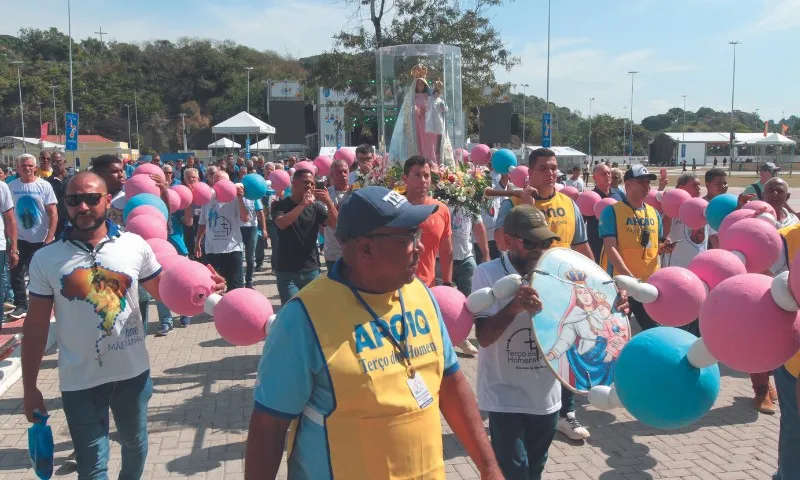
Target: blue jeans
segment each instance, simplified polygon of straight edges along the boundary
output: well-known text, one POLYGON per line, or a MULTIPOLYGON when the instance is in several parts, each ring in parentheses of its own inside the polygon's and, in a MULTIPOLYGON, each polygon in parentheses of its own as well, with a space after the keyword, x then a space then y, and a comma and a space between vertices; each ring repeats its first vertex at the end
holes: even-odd
POLYGON ((282 305, 287 303, 292 298, 303 288, 320 275, 320 270, 314 270, 314 271, 302 273, 288 272, 276 272, 278 290, 282 305))
POLYGON ((147 413, 148 402, 152 395, 153 387, 149 370, 140 375, 131 379, 103 384, 86 390, 62 392, 63 408, 66 417, 76 456, 78 467, 78 475, 81 480, 103 480, 108 478, 107 471, 109 456, 109 407, 113 415, 122 448, 122 460, 119 480, 138 480, 142 475, 148 450, 147 413))
POLYGON ((10 283, 10 272, 7 255, 4 254, 7 252, 4 252, 3 270, 0 274, 0 288, 4 295, 4 302, 14 302, 14 293, 10 283))
POLYGON ((472 291, 472 278, 477 265, 474 257, 471 256, 463 260, 453 260, 453 270, 452 274, 453 278, 453 282, 457 289, 466 296, 469 296, 472 291))
POLYGON ((778 472, 773 476, 773 480, 791 480, 800 478, 800 437, 800 413, 798 409, 797 386, 797 379, 788 372, 785 367, 781 367, 774 371, 774 378, 778 396, 781 413, 778 452, 778 472))
POLYGON ((249 226, 240 228, 243 240, 245 259, 246 266, 245 273, 245 286, 252 286, 254 269, 257 238, 257 227, 253 226, 249 226))
POLYGON ((10 291, 10 282, 8 290, 4 287, 9 280, 8 258, 7 253, 4 249, 3 251, 0 251, 0 306, 6 301, 7 297, 7 292, 10 291))
POLYGON ((149 294, 142 286, 140 283, 138 287, 139 306, 144 330, 145 334, 147 333, 148 322, 149 318, 149 302, 152 297, 149 294))
POLYGON ((558 411, 548 415, 539 415, 489 412, 489 426, 491 443, 499 465, 506 480, 540 480, 548 457, 548 450, 555 435, 558 418, 558 411))

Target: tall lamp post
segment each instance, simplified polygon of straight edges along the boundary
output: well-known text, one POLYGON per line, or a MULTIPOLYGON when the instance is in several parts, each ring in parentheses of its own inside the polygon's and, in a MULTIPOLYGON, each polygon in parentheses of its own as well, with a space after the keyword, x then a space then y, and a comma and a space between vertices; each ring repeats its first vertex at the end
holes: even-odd
POLYGON ((683 129, 682 139, 684 144, 685 144, 685 140, 686 120, 686 101, 687 95, 683 94, 685 95, 682 95, 683 99, 683 126, 682 131, 683 129))
POLYGON ((525 128, 526 106, 526 90, 529 86, 529 84, 520 84, 523 89, 523 110, 522 133, 522 140, 523 154, 524 156, 525 136, 526 131, 525 128))
POLYGON ((247 72, 247 113, 250 113, 250 73, 253 69, 253 67, 244 67, 247 72))
POLYGON ((27 153, 25 133, 24 116, 24 107, 21 86, 21 70, 20 72, 21 65, 25 62, 19 61, 12 61, 11 64, 15 64, 17 66, 18 76, 18 85, 20 105, 21 123, 23 143, 23 153, 27 153))
POLYGON ((633 129, 634 131, 633 114, 633 103, 634 85, 634 81, 635 75, 639 71, 630 71, 627 73, 631 74, 631 89, 630 112, 630 153, 631 158, 633 155, 633 138, 634 134, 633 129))
POLYGON ((623 106, 624 113, 623 120, 623 140, 622 145, 623 151, 622 149, 623 164, 625 161, 625 151, 626 147, 627 127, 627 111, 628 107, 627 106, 623 106))
POLYGON ((138 108, 137 93, 134 89, 134 99, 135 115, 135 119, 137 138, 137 150, 139 151, 139 155, 141 155, 140 146, 139 124, 138 117, 138 108))
POLYGON ((589 153, 590 159, 593 163, 592 146, 592 104, 595 100, 595 97, 590 97, 589 100, 589 153))
POLYGON ((127 113, 128 135, 128 144, 129 152, 132 148, 132 144, 131 146, 132 141, 131 136, 131 127, 130 104, 126 104, 124 105, 127 109, 127 113))
POLYGON ((731 115, 730 149, 730 155, 729 170, 732 171, 735 151, 734 148, 735 137, 734 128, 735 117, 734 110, 735 88, 736 59, 736 46, 742 42, 736 41, 730 41, 729 44, 733 46, 733 62, 732 85, 731 115))
POLYGON ((43 103, 42 102, 38 102, 39 116, 39 125, 41 129, 41 125, 43 125, 42 116, 42 107, 43 103))
POLYGON ((56 85, 51 85, 53 102, 53 106, 54 128, 54 133, 56 137, 56 141, 58 142, 59 141, 58 137, 57 118, 57 114, 56 101, 55 90, 59 87, 56 85))
POLYGON ((543 133, 542 146, 550 149, 552 140, 552 126, 545 126, 545 118, 547 118, 548 122, 552 122, 549 107, 549 97, 550 63, 550 52, 551 8, 551 0, 548 0, 547 29, 547 55, 546 78, 546 101, 545 112, 542 119, 543 123, 543 133), (544 133, 547 133, 547 138, 543 138, 545 137, 544 133))
POLYGON ((183 148, 184 152, 188 151, 187 144, 186 128, 185 123, 185 118, 186 114, 182 113, 178 115, 181 117, 182 121, 182 130, 183 144, 183 148))

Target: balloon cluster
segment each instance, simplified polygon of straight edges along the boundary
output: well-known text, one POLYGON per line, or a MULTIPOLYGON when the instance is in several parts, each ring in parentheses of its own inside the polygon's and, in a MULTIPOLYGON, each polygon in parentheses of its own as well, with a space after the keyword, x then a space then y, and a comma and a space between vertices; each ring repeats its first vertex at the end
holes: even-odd
MULTIPOLYGON (((212 293, 215 283, 208 268, 179 254, 173 245, 167 241, 168 214, 187 208, 192 204, 202 206, 214 198, 223 203, 233 201, 237 194, 237 186, 228 180, 216 182, 213 189, 204 183, 195 183, 191 188, 181 185, 173 186, 169 191, 169 207, 159 198, 160 191, 150 175, 164 176, 159 168, 150 164, 144 164, 136 169, 133 176, 125 185, 125 192, 128 199, 122 215, 128 231, 144 238, 151 247, 163 271, 159 286, 160 296, 165 306, 179 315, 194 316, 205 311, 214 316, 214 323, 221 336, 230 343, 241 346, 254 344, 264 339, 274 318, 272 304, 255 290, 245 288, 233 290, 222 296, 212 293)), ((264 196, 268 187, 266 179, 257 174, 247 174, 242 180, 245 198, 254 200, 264 196)))

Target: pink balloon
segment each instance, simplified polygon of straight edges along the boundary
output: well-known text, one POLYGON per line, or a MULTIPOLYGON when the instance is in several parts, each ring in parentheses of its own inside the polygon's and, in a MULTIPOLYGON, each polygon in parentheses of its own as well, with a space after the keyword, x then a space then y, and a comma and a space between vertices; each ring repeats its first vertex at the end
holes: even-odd
POLYGON ((178 266, 184 262, 191 263, 191 261, 186 257, 180 255, 174 254, 176 255, 163 255, 159 258, 157 255, 157 259, 162 268, 164 272, 174 268, 182 268, 178 266))
POLYGON ((701 228, 707 224, 707 220, 705 215, 705 211, 709 202, 702 198, 698 197, 696 198, 691 198, 685 201, 680 205, 678 217, 682 222, 690 228, 696 230, 701 228))
POLYGON ((172 268, 165 269, 159 285, 159 292, 163 303, 171 310, 179 315, 194 316, 203 312, 205 300, 212 293, 215 282, 211 279, 211 274, 207 267, 197 262, 189 261, 187 262, 177 262, 172 264, 172 268))
POLYGON ((599 194, 591 190, 585 190, 579 194, 577 199, 575 200, 583 216, 594 216, 594 207, 601 199, 599 194))
POLYGON ((301 161, 303 162, 298 162, 295 166, 295 171, 300 170, 309 170, 315 177, 317 174, 317 169, 313 162, 307 161, 301 161))
POLYGON ((753 200, 746 203, 740 208, 750 210, 759 211, 763 210, 770 214, 774 217, 777 218, 775 210, 771 205, 764 201, 758 200, 753 200))
POLYGON ((177 251, 173 245, 169 241, 158 238, 152 238, 147 240, 147 242, 150 246, 157 258, 159 258, 162 256, 177 255, 177 251))
POLYGON ((193 198, 192 191, 187 186, 183 185, 176 185, 171 187, 171 190, 175 191, 179 195, 180 199, 180 203, 177 209, 183 210, 187 208, 192 204, 193 198))
POLYGON ((777 261, 782 249, 782 242, 779 232, 773 227, 766 227, 763 220, 755 218, 746 218, 735 223, 729 227, 724 236, 720 238, 720 247, 729 251, 740 251, 746 259, 745 267, 749 273, 761 273, 766 271, 777 261))
POLYGON ((487 145, 483 144, 479 144, 472 148, 470 155, 473 162, 478 165, 485 165, 489 163, 491 156, 491 149, 487 145))
POLYGON ((163 240, 167 240, 167 231, 166 222, 159 217, 148 215, 140 215, 132 219, 128 219, 126 223, 126 230, 136 234, 147 240, 154 238, 158 238, 163 240))
POLYGON ((474 321, 472 314, 466 309, 466 297, 459 291, 453 287, 441 286, 437 286, 430 289, 439 305, 441 314, 449 334, 452 344, 457 345, 466 340, 472 328, 474 321))
POLYGON ((138 166, 134 171, 132 178, 138 175, 144 175, 149 177, 149 175, 156 175, 163 179, 165 178, 163 171, 160 167, 150 163, 146 163, 138 166))
POLYGON ((574 200, 578 199, 579 192, 576 187, 568 186, 564 186, 563 188, 559 190, 562 194, 566 195, 574 200))
POLYGON ((656 301, 644 304, 645 310, 655 321, 665 326, 678 327, 686 325, 698 318, 701 306, 706 297, 705 287, 702 281, 692 272, 682 267, 667 267, 659 270, 649 277, 646 282, 658 288, 658 297, 656 301))
POLYGON ((151 205, 140 205, 129 212, 127 219, 128 222, 141 215, 151 215, 163 219, 164 222, 166 222, 163 211, 158 208, 151 205))
POLYGON ((146 175, 136 175, 127 180, 124 187, 126 198, 132 198, 137 195, 143 193, 149 193, 160 197, 160 189, 150 177, 146 175))
POLYGON ((662 204, 657 198, 657 191, 651 189, 646 197, 644 201, 649 205, 656 209, 659 213, 663 213, 663 209, 662 204))
POLYGON ((728 278, 747 273, 745 266, 737 256, 728 251, 720 249, 712 249, 699 254, 689 262, 687 268, 705 283, 710 291, 714 289, 719 283, 728 278))
POLYGON ((291 178, 288 172, 281 170, 276 170, 270 173, 269 178, 271 182, 272 189, 278 192, 283 192, 291 183, 291 178))
POLYGON ((253 345, 265 339, 266 335, 265 327, 270 317, 273 313, 273 308, 269 300, 255 290, 244 288, 239 288, 226 293, 214 309, 214 324, 221 337, 228 342, 237 346, 246 346, 253 345))
POLYGON ((755 218, 755 214, 752 210, 746 209, 738 209, 740 210, 735 210, 726 216, 724 218, 719 227, 718 234, 720 241, 726 234, 728 229, 734 224, 740 220, 748 218, 755 218))
POLYGON ((194 184, 190 187, 192 192, 193 197, 192 204, 198 206, 203 206, 209 203, 213 196, 213 189, 206 183, 199 182, 194 184))
POLYGON ((228 180, 221 180, 214 183, 213 189, 216 194, 216 200, 221 203, 228 203, 233 201, 237 196, 237 187, 232 181, 228 180))
POLYGON ((351 150, 343 148, 339 148, 335 153, 333 159, 336 160, 344 160, 349 167, 354 163, 356 159, 355 152, 351 150))
POLYGON ((599 220, 604 209, 609 206, 617 203, 617 200, 610 197, 606 197, 598 201, 595 205, 594 209, 594 213, 595 217, 599 220))
POLYGON ((709 294, 700 311, 700 331, 705 344, 711 354, 722 363, 734 369, 749 373, 757 373, 771 371, 782 365, 800 350, 800 323, 797 312, 788 312, 778 307, 770 294, 771 278, 764 275, 748 273, 727 279, 718 284, 709 294))
POLYGON ((524 188, 527 183, 529 172, 528 167, 523 165, 513 167, 510 173, 510 178, 512 182, 516 187, 520 188, 524 188))
POLYGON ((462 148, 457 148, 454 152, 454 158, 457 163, 466 163, 469 155, 467 151, 462 148))
POLYGON ((314 161, 314 165, 316 166, 317 170, 319 176, 326 176, 330 175, 331 165, 334 160, 327 156, 318 156, 314 161))
POLYGON ((560 183, 556 183, 555 182, 554 187, 556 191, 561 191, 564 187, 564 185, 560 183))
POLYGON ((673 189, 668 191, 664 194, 661 202, 664 213, 668 216, 674 218, 679 218, 679 210, 682 203, 690 199, 691 195, 687 191, 680 189, 673 189))
POLYGON ((182 201, 180 196, 174 189, 168 189, 167 192, 169 203, 168 207, 171 214, 179 210, 180 210, 181 201, 182 201))

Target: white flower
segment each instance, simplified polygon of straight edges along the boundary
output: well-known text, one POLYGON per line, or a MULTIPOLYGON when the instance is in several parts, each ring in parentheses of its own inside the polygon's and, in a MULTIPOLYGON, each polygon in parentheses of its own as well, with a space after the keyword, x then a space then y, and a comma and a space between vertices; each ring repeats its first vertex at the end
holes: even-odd
POLYGON ((464 203, 466 200, 467 199, 463 196, 459 196, 458 198, 457 196, 457 201, 461 203, 464 203))

